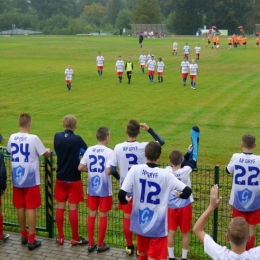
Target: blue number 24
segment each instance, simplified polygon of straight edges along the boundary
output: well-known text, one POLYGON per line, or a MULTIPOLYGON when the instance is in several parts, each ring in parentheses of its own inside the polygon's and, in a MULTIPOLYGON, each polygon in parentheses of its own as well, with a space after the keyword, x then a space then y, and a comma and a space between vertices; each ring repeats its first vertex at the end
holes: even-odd
POLYGON ((12 157, 12 161, 15 162, 19 162, 19 157, 15 157, 16 154, 20 153, 25 156, 24 162, 29 162, 29 156, 30 154, 29 149, 29 145, 28 143, 24 144, 25 143, 20 143, 20 145, 16 143, 11 143, 11 147, 12 153, 11 151, 12 157))

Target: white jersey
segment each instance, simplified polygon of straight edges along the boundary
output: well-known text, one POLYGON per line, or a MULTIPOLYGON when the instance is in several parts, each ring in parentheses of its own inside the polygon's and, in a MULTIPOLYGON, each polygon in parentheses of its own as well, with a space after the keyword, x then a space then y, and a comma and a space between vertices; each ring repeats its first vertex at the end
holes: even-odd
MULTIPOLYGON (((190 173, 191 175, 192 169, 190 166, 184 166, 184 167, 177 170, 178 171, 173 171, 171 166, 166 167, 166 169, 170 172, 177 178, 187 186, 191 188, 190 173)), ((188 199, 176 198, 176 191, 172 191, 169 198, 168 207, 174 209, 182 208, 185 207, 190 204, 194 201, 192 193, 188 199)))
POLYGON ((254 211, 260 208, 260 156, 252 154, 238 153, 234 153, 227 167, 227 169, 229 172, 234 174, 231 192, 229 203, 235 208, 239 211, 245 212, 254 211))
POLYGON ((97 66, 104 66, 104 57, 102 56, 97 56, 96 60, 97 64, 97 66))
POLYGON ((117 72, 123 72, 124 70, 124 62, 122 60, 118 60, 116 63, 117 72))
POLYGON ((193 49, 195 49, 196 54, 200 54, 201 48, 200 46, 197 46, 193 49))
POLYGON ((149 54, 148 53, 147 58, 148 61, 152 59, 151 58, 153 54, 149 54))
POLYGON ((173 50, 177 50, 178 46, 177 42, 174 42, 173 45, 173 50))
POLYGON ((132 167, 126 177, 121 189, 127 192, 131 191, 133 187, 133 206, 131 216, 130 230, 140 235, 147 237, 163 237, 167 236, 167 217, 168 201, 171 190, 176 190, 180 192, 187 186, 166 170, 158 167, 150 167, 146 164, 141 165, 136 165, 132 167))
POLYGON ((187 61, 182 61, 180 67, 181 65, 182 71, 182 73, 188 73, 189 71, 190 63, 187 61))
POLYGON ((146 61, 146 55, 140 55, 139 60, 140 65, 145 65, 146 61))
POLYGON ((163 62, 161 61, 162 62, 157 62, 157 72, 163 72, 164 70, 164 66, 165 66, 163 62))
POLYGON ((38 137, 38 136, 26 133, 22 133, 18 132, 19 133, 12 134, 9 139, 7 146, 7 151, 11 154, 12 176, 13 187, 24 188, 32 187, 40 184, 39 156, 44 154, 46 151, 46 149, 38 137))
MULTIPOLYGON (((140 143, 136 141, 132 142, 128 142, 126 141, 115 146, 111 161, 111 165, 114 166, 118 166, 120 171, 120 188, 128 172, 133 165, 146 163, 145 150, 145 148, 148 143, 149 142, 144 142, 140 143)), ((129 193, 128 195, 132 194, 129 193)))
POLYGON ((154 60, 148 60, 147 65, 148 63, 148 70, 153 71, 155 70, 156 65, 156 61, 154 60))
POLYGON ((197 75, 198 65, 196 64, 190 64, 190 75, 197 75))
POLYGON ((73 69, 68 69, 68 67, 65 71, 65 80, 72 80, 73 74, 73 69))
POLYGON ((112 187, 111 176, 106 174, 106 168, 110 168, 110 162, 112 155, 113 151, 109 148, 103 145, 96 145, 88 148, 80 162, 82 165, 87 165, 88 169, 88 194, 92 196, 97 196, 101 197, 112 196, 112 187))
POLYGON ((186 45, 183 47, 183 50, 184 54, 189 54, 190 52, 190 47, 186 45))
POLYGON ((260 258, 260 248, 259 246, 251 249, 248 251, 246 251, 239 255, 228 249, 225 246, 221 246, 214 241, 207 233, 204 238, 204 252, 208 254, 213 260, 259 260, 260 258))

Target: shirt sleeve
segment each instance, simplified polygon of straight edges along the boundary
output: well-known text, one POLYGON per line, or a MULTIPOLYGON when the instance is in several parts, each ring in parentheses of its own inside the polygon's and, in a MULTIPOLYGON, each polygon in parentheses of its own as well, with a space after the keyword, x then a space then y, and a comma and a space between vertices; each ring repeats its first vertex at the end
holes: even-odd
POLYGON ((117 159, 117 146, 115 146, 114 150, 111 157, 110 164, 110 165, 115 166, 119 165, 118 164, 117 159))
POLYGON ((229 173, 233 174, 234 172, 234 155, 233 155, 228 165, 227 164, 227 169, 229 173))
POLYGON ((172 174, 169 171, 167 178, 167 183, 169 183, 172 188, 171 190, 173 191, 175 190, 180 192, 188 185, 186 185, 177 178, 172 174))
POLYGON ((132 166, 130 170, 128 172, 121 188, 121 190, 124 190, 126 192, 131 192, 134 184, 134 173, 136 166, 135 164, 134 166, 132 166))
POLYGON ((36 150, 39 155, 43 155, 46 151, 46 149, 44 145, 42 143, 38 136, 35 136, 35 141, 34 139, 35 145, 36 150))
POLYGON ((216 259, 229 259, 227 258, 229 251, 226 247, 221 246, 214 241, 207 233, 204 238, 204 252, 208 254, 213 260, 216 259))
POLYGON ((83 156, 81 160, 80 159, 80 164, 87 165, 87 158, 88 154, 87 156, 87 151, 86 151, 83 156))

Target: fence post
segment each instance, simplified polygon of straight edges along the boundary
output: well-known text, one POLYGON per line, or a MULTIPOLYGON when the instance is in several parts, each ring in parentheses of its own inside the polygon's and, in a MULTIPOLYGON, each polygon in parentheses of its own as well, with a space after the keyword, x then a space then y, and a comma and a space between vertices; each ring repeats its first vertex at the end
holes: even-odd
MULTIPOLYGON (((216 243, 217 243, 218 227, 218 209, 217 207, 214 211, 213 220, 213 238, 216 243)), ((215 165, 214 178, 214 184, 218 184, 219 186, 219 165, 215 165)))
POLYGON ((46 228, 50 238, 53 238, 54 236, 54 220, 53 211, 54 213, 53 206, 53 154, 52 152, 50 158, 45 158, 45 190, 46 218, 46 228))

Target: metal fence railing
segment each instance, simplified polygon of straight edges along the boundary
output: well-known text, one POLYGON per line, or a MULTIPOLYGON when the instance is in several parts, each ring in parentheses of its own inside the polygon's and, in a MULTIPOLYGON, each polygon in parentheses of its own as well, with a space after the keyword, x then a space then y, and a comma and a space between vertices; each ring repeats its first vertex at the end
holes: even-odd
MULTIPOLYGON (((231 219, 231 207, 228 203, 232 182, 232 176, 227 174, 223 168, 222 170, 217 166, 210 168, 200 168, 192 173, 191 177, 194 200, 193 206, 193 217, 192 226, 208 205, 209 201, 209 195, 211 186, 215 183, 219 183, 219 194, 223 199, 219 208, 211 215, 206 227, 206 232, 212 236, 217 242, 228 247, 228 243, 225 238, 226 231, 228 224, 231 219)), ((40 235, 46 235, 54 238, 57 233, 55 222, 55 203, 53 199, 53 188, 55 180, 56 156, 52 155, 49 161, 41 157, 40 160, 42 206, 37 211, 37 230, 40 235)), ((109 222, 105 241, 113 247, 121 248, 125 248, 125 241, 122 229, 123 217, 123 213, 117 209, 117 195, 119 188, 119 184, 113 177, 113 209, 109 213, 109 222)), ((4 215, 4 224, 6 229, 12 229, 18 226, 16 211, 12 204, 11 166, 10 161, 10 156, 6 155, 5 149, 2 149, 5 157, 5 164, 7 169, 8 179, 7 189, 2 199, 2 208, 4 215)), ((191 231, 190 236, 189 258, 196 259, 211 259, 203 253, 203 246, 191 231)), ((86 207, 86 203, 79 204, 79 234, 86 237, 87 232, 86 228, 87 224, 88 209, 86 207)), ((175 238, 175 255, 181 255, 181 233, 178 231, 175 238)), ((71 232, 68 216, 68 210, 65 213, 65 233, 66 239, 70 239, 71 232)), ((82 173, 82 178, 85 194, 87 189, 88 178, 87 174, 82 173)), ((260 229, 258 225, 256 235, 256 244, 260 245, 260 229)), ((95 236, 97 237, 97 230, 99 220, 97 216, 96 223, 96 227, 95 236)), ((160 167, 166 167, 163 163, 160 167)))

